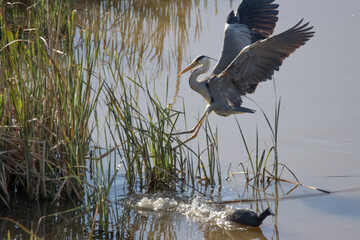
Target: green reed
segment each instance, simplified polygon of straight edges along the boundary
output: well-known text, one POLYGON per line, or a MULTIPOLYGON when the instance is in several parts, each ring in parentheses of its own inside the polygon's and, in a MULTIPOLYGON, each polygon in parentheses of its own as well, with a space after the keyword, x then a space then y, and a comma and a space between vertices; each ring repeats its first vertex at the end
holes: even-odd
POLYGON ((98 48, 92 46, 89 39, 85 39, 82 51, 86 54, 86 59, 81 58, 80 49, 74 50, 73 46, 74 28, 74 12, 70 13, 65 9, 70 3, 57 2, 50 5, 48 1, 43 1, 42 4, 36 4, 26 8, 20 4, 2 4, 0 51, 1 68, 0 73, 0 167, 0 196, 3 203, 9 203, 11 191, 16 191, 31 199, 54 199, 60 196, 81 199, 83 192, 83 181, 86 170, 86 158, 90 142, 89 120, 97 104, 101 85, 94 87, 90 81, 93 67, 97 59, 98 48), (23 20, 21 25, 14 20, 19 18, 23 20))
MULTIPOLYGON (((206 167, 195 170, 192 161, 198 160, 198 163, 202 163, 202 159, 201 154, 194 151, 187 146, 182 144, 179 136, 173 134, 176 130, 176 126, 183 112, 176 111, 165 106, 168 101, 166 93, 165 104, 162 103, 157 94, 155 84, 152 90, 147 80, 144 82, 140 79, 123 78, 120 72, 119 64, 112 68, 112 76, 113 82, 112 86, 107 85, 107 98, 110 116, 107 122, 113 140, 119 148, 119 154, 124 160, 124 165, 126 173, 126 181, 130 191, 135 191, 141 189, 148 189, 154 190, 168 188, 173 188, 182 184, 195 186, 197 177, 201 175, 205 175, 206 179, 213 183, 216 172, 210 168, 209 173, 206 167)), ((208 155, 209 167, 218 164, 215 146, 212 141, 212 145, 208 148, 212 149, 213 153, 208 155)), ((215 140, 213 134, 205 129, 208 136, 215 140)), ((118 56, 114 53, 113 58, 114 62, 118 62, 118 56)), ((168 83, 165 90, 168 94, 168 83)))

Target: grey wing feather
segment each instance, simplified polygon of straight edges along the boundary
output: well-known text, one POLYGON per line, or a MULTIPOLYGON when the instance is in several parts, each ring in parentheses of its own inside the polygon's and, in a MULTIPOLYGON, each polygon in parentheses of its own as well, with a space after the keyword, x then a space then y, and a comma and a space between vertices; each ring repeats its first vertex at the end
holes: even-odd
POLYGON ((232 10, 228 15, 225 28, 223 46, 220 58, 218 63, 213 70, 211 74, 219 74, 228 67, 231 62, 236 58, 243 48, 261 39, 263 39, 269 36, 273 33, 278 17, 277 18, 278 10, 278 4, 272 4, 274 0, 243 0, 239 6, 236 15, 232 10))
POLYGON ((275 70, 279 70, 279 68, 282 64, 283 60, 298 48, 303 45, 316 33, 310 30, 314 27, 308 27, 308 23, 301 25, 302 20, 287 31, 264 40, 259 41, 243 49, 242 51, 227 69, 226 69, 218 76, 218 80, 215 84, 219 90, 225 92, 229 91, 233 94, 235 89, 238 91, 239 95, 243 95, 254 92, 259 82, 272 78, 275 70))
POLYGON ((235 24, 226 25, 224 37, 223 47, 219 61, 212 71, 212 74, 218 75, 229 66, 229 65, 236 57, 242 50, 243 48, 252 43, 249 29, 245 25, 235 24))

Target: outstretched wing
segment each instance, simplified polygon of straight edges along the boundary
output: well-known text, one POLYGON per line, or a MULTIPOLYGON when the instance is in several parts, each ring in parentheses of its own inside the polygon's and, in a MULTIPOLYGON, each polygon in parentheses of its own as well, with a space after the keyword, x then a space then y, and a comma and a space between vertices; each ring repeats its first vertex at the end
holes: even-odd
POLYGON ((227 92, 231 92, 234 96, 234 91, 238 91, 239 96, 254 92, 259 82, 265 81, 272 78, 275 69, 278 71, 284 59, 287 57, 298 48, 303 45, 313 36, 315 32, 310 30, 314 27, 308 27, 309 23, 301 25, 303 20, 302 20, 287 31, 269 38, 259 41, 249 46, 245 47, 232 63, 218 76, 216 83, 211 83, 216 85, 217 90, 223 92, 225 96, 227 92))
POLYGON ((225 70, 241 51, 245 47, 261 39, 267 38, 273 33, 278 17, 278 4, 272 4, 275 0, 243 0, 239 6, 236 15, 231 11, 227 18, 224 34, 224 40, 221 55, 218 63, 211 73, 217 75, 225 70))

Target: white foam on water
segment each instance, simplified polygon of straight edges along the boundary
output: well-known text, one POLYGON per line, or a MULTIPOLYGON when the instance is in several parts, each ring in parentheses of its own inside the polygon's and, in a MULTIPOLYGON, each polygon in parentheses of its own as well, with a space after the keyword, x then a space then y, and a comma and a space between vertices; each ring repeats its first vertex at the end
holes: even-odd
POLYGON ((211 204, 206 203, 205 201, 200 198, 195 198, 189 203, 178 201, 172 198, 155 197, 153 198, 143 197, 140 201, 135 204, 139 211, 143 210, 158 211, 172 211, 180 213, 186 217, 188 221, 192 220, 199 223, 208 223, 215 224, 222 227, 227 228, 231 227, 231 223, 227 220, 226 215, 232 210, 232 206, 229 205, 225 207, 220 208, 211 204))
POLYGON ((178 206, 178 202, 175 199, 171 198, 164 198, 160 197, 152 199, 151 197, 151 199, 147 197, 143 197, 136 205, 136 207, 138 207, 142 209, 157 211, 164 211, 171 210, 177 207, 178 206))
POLYGON ((226 216, 232 208, 231 206, 227 206, 221 209, 213 205, 208 204, 200 198, 194 198, 190 204, 186 203, 181 203, 176 210, 186 216, 188 220, 193 220, 197 222, 208 223, 214 223, 219 226, 226 227, 230 226, 230 222, 227 220, 226 216))

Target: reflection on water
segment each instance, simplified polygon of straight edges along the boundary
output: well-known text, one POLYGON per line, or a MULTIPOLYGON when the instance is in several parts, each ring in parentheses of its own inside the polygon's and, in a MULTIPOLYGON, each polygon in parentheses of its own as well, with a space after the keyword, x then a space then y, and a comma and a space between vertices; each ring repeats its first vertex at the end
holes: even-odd
POLYGON ((261 229, 259 228, 240 229, 236 229, 225 231, 221 228, 217 227, 210 227, 205 231, 204 238, 205 239, 212 240, 223 239, 244 240, 255 239, 264 240, 269 239, 264 236, 264 235, 261 229))
MULTIPOLYGON (((109 51, 116 50, 120 59, 121 65, 125 74, 133 77, 141 69, 146 68, 147 75, 153 78, 159 74, 169 72, 172 66, 176 66, 180 72, 182 60, 186 55, 188 46, 189 38, 194 39, 198 39, 202 30, 202 15, 200 11, 202 7, 207 8, 207 0, 190 0, 172 1, 150 0, 109 1, 99 0, 83 0, 77 2, 77 23, 81 30, 93 25, 95 30, 92 34, 101 35, 101 48, 109 51), (194 26, 194 32, 189 31, 190 25, 194 26)), ((79 43, 84 39, 84 35, 83 31, 79 31, 79 43)))
POLYGON ((36 235, 45 239, 68 239, 72 238, 77 239, 83 239, 88 237, 88 226, 89 218, 87 218, 85 209, 80 208, 73 211, 68 210, 74 208, 73 202, 61 201, 51 204, 49 202, 45 201, 37 203, 35 202, 30 202, 16 201, 11 207, 11 209, 5 208, 0 208, 0 217, 3 217, 15 220, 18 224, 8 221, 0 220, 0 238, 4 240, 8 233, 11 233, 11 237, 14 239, 30 239, 30 236, 20 227, 20 224, 27 229, 33 231, 36 235))

